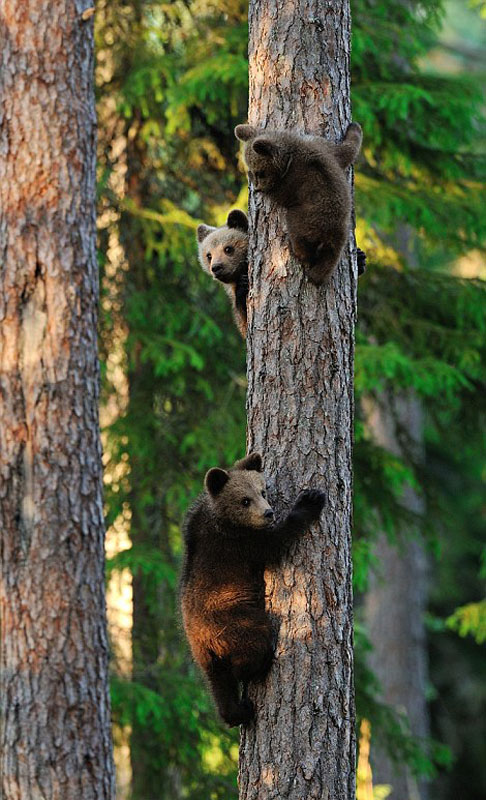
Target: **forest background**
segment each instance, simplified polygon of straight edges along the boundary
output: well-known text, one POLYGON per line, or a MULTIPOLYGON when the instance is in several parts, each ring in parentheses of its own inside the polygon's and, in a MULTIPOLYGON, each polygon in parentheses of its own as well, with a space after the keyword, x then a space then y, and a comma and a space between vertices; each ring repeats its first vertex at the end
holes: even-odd
MULTIPOLYGON (((355 171, 357 240, 368 256, 367 273, 359 280, 356 373, 354 572, 356 607, 356 684, 358 717, 371 723, 371 738, 416 775, 430 778, 430 800, 479 800, 486 796, 486 674, 485 427, 486 366, 484 156, 485 3, 454 0, 352 0, 353 26, 352 75, 353 118, 364 126, 364 150, 355 171), (368 665, 370 644, 363 613, 371 568, 379 568, 375 545, 383 530, 399 556, 408 539, 424 538, 428 566, 427 649, 429 676, 425 690, 430 712, 431 737, 422 742, 410 735, 405 719, 383 703, 378 682, 368 665), (367 423, 366 404, 412 396, 420 405, 424 423, 419 456, 406 430, 400 430, 400 455, 380 447, 367 423), (408 486, 421 498, 419 515, 402 503, 408 486)), ((246 208, 247 184, 232 127, 247 116, 247 4, 236 0, 177 2, 99 0, 96 13, 97 71, 99 130, 99 254, 102 277, 100 335, 103 382, 103 424, 113 711, 119 800, 236 798, 237 734, 222 729, 183 642, 177 609, 177 576, 181 553, 180 524, 185 509, 201 488, 205 469, 243 456, 245 445, 245 347, 233 324, 225 293, 200 270, 194 234, 198 223, 222 224, 230 207, 246 208)))

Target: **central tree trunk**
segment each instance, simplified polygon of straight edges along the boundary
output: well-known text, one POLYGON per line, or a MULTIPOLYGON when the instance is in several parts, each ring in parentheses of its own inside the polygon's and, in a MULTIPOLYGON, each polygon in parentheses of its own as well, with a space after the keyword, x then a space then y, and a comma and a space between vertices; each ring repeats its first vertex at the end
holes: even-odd
MULTIPOLYGON (((280 624, 275 663, 264 686, 250 689, 257 713, 255 723, 243 730, 240 751, 240 798, 246 800, 311 800, 355 800, 355 757, 351 561, 353 373, 356 272, 353 231, 339 267, 327 288, 313 286, 306 278, 301 267, 289 254, 282 212, 267 199, 250 194, 250 284, 248 350, 248 448, 262 450, 274 505, 280 514, 287 510, 301 488, 323 487, 329 496, 320 527, 315 526, 293 550, 281 570, 266 575, 268 608, 280 624)), ((351 119, 349 93, 350 17, 349 2, 318 0, 250 0, 250 91, 249 122, 266 127, 292 129, 305 133, 321 133, 336 142, 342 138, 351 119)))

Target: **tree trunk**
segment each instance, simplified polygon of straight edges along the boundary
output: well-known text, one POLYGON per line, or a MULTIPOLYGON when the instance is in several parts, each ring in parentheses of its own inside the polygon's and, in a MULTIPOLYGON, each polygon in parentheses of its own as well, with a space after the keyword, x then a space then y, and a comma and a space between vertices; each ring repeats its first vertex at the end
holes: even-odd
MULTIPOLYGON (((127 415, 135 432, 129 443, 130 463, 130 538, 134 548, 160 550, 162 545, 160 510, 154 507, 154 500, 147 504, 147 495, 155 498, 160 477, 148 471, 140 450, 143 446, 143 435, 155 436, 152 424, 146 425, 146 419, 154 405, 152 368, 150 363, 141 363, 138 353, 142 345, 135 340, 127 371, 128 392, 127 415), (139 417, 143 408, 148 410, 142 422, 139 417)), ((140 685, 156 691, 161 627, 160 611, 149 594, 155 580, 138 569, 132 576, 132 679, 140 685)), ((134 800, 156 797, 159 791, 165 785, 166 764, 160 764, 160 744, 156 736, 147 737, 147 722, 134 714, 130 734, 130 757, 132 772, 132 793, 134 800)), ((145 293, 149 291, 146 278, 147 266, 144 254, 143 232, 136 217, 126 211, 120 219, 120 237, 129 267, 126 278, 125 301, 134 293, 145 293)), ((128 120, 125 131, 127 167, 125 185, 126 196, 141 209, 147 194, 144 166, 146 152, 138 137, 128 135, 130 125, 138 131, 139 121, 128 120)), ((141 28, 141 7, 137 2, 134 6, 133 25, 141 28)), ((137 335, 131 332, 132 340, 137 335)))
MULTIPOLYGON (((320 527, 315 526, 293 550, 282 568, 266 575, 268 609, 280 622, 275 664, 264 686, 251 689, 257 712, 256 723, 243 731, 240 752, 240 797, 249 800, 280 798, 291 800, 355 800, 355 756, 351 560, 353 372, 356 272, 353 231, 340 265, 328 288, 317 288, 306 279, 300 265, 290 256, 282 223, 282 211, 263 198, 250 195, 250 288, 248 350, 248 446, 263 451, 274 507, 283 514, 303 487, 324 487, 329 497, 320 527)), ((350 14, 348 2, 296 0, 250 0, 250 123, 268 127, 289 128, 308 133, 324 133, 335 142, 341 139, 350 120, 349 80, 350 14)))
MULTIPOLYGON (((429 735, 428 714, 425 694, 427 678, 426 636, 424 622, 426 603, 427 563, 421 541, 408 531, 403 531, 404 539, 397 544, 391 544, 383 533, 379 536, 374 548, 379 570, 371 573, 369 588, 365 598, 365 617, 373 650, 369 659, 369 665, 379 680, 383 691, 383 700, 398 711, 407 714, 412 735, 423 738, 429 735)), ((381 398, 380 405, 374 404, 367 408, 367 423, 377 443, 396 455, 401 456, 401 449, 396 430, 397 424, 406 430, 419 458, 422 445, 422 414, 419 401, 413 397, 400 398, 393 403, 387 398, 381 398)), ((393 788, 389 800, 426 800, 428 793, 425 781, 417 782, 409 770, 392 762, 384 749, 377 746, 371 737, 371 761, 374 785, 387 784, 393 788)), ((423 513, 423 500, 411 487, 407 487, 402 501, 405 508, 419 515, 423 513)))
POLYGON ((3 274, 0 292, 1 416, 0 434, 1 466, 0 497, 2 576, 1 605, 0 796, 5 800, 114 800, 114 788, 108 688, 108 654, 105 613, 102 472, 98 417, 97 299, 98 279, 95 243, 95 165, 96 127, 93 86, 93 19, 82 15, 90 4, 80 0, 5 0, 0 10, 2 92, 0 98, 0 262, 3 274))

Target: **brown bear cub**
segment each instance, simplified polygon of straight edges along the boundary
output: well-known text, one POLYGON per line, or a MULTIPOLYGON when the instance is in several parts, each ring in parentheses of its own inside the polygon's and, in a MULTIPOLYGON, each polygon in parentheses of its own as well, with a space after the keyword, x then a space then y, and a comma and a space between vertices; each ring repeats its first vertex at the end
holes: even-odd
POLYGON ((318 520, 325 503, 325 494, 318 490, 306 490, 300 494, 288 516, 279 523, 275 522, 274 513, 268 502, 262 468, 262 456, 258 453, 252 453, 228 470, 211 468, 205 476, 205 492, 200 495, 185 517, 184 526, 185 554, 180 586, 183 623, 194 659, 207 676, 220 716, 230 727, 248 723, 254 715, 253 706, 246 696, 247 682, 263 679, 270 668, 274 651, 274 638, 271 621, 265 610, 264 599, 264 571, 267 566, 278 564, 292 541, 302 535, 312 523, 318 520), (244 689, 240 697, 240 682, 244 689))
POLYGON ((197 230, 198 252, 201 265, 214 279, 221 281, 232 303, 235 321, 243 337, 246 337, 247 327, 248 264, 247 256, 248 250, 248 220, 245 214, 239 210, 234 210, 229 213, 225 226, 217 228, 199 224, 197 230))
MULTIPOLYGON (((342 144, 335 144, 317 136, 299 135, 284 131, 264 130, 245 124, 235 127, 235 136, 246 143, 244 153, 249 179, 255 191, 268 194, 286 210, 286 224, 293 253, 304 266, 307 274, 312 282, 319 285, 327 281, 335 270, 348 237, 351 220, 351 194, 345 171, 358 157, 362 140, 362 132, 359 124, 353 122, 348 128, 342 144)), ((364 271, 363 253, 360 257, 359 274, 364 271)))

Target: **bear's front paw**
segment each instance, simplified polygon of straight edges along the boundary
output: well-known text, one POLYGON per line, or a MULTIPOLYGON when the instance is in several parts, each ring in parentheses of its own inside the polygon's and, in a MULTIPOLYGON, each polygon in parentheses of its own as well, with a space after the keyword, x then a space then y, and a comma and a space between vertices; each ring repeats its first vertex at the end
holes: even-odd
POLYGON ((294 507, 294 511, 301 513, 303 512, 311 518, 311 519, 316 520, 319 518, 320 514, 326 503, 326 493, 317 489, 309 489, 301 492, 296 501, 294 507))
POLYGON ((365 273, 366 267, 366 263, 367 257, 365 252, 358 247, 357 250, 357 263, 358 277, 365 273))
POLYGON ((346 135, 351 134, 349 133, 355 134, 362 135, 362 129, 360 124, 356 122, 351 122, 348 127, 346 133, 346 135))

